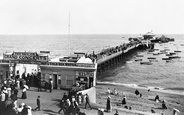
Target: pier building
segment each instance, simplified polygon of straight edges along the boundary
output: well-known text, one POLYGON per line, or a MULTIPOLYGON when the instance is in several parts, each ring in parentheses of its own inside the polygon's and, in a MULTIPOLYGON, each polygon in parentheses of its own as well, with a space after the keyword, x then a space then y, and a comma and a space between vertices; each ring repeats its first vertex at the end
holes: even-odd
MULTIPOLYGON (((5 53, 4 52, 3 57, 0 61, 0 80, 1 86, 5 80, 11 79, 15 79, 15 77, 17 73, 16 66, 19 64, 32 64, 37 65, 37 72, 40 77, 42 82, 52 80, 53 82, 53 88, 56 89, 72 89, 77 84, 79 84, 80 88, 80 90, 85 92, 89 94, 92 102, 96 102, 96 88, 95 90, 96 83, 96 79, 97 63, 88 57, 80 53, 79 54, 77 53, 73 55, 61 58, 51 59, 49 59, 49 55, 47 53, 27 52, 14 52, 10 53, 5 53)), ((27 71, 22 72, 25 74, 26 72, 27 71)), ((21 76, 20 74, 20 78, 21 80, 21 76)), ((26 71, 26 66, 25 69, 26 71)))

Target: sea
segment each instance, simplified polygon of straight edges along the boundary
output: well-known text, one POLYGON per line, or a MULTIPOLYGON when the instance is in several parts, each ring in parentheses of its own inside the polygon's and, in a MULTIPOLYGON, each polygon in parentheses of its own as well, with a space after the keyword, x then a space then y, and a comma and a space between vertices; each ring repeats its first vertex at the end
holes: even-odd
MULTIPOLYGON (((158 87, 177 91, 184 92, 184 34, 168 34, 164 36, 176 39, 174 40, 176 41, 167 43, 159 44, 155 44, 155 48, 160 50, 167 49, 167 51, 173 52, 177 50, 182 51, 175 54, 181 57, 173 60, 169 62, 161 59, 166 56, 164 54, 154 55, 150 53, 146 50, 139 50, 135 51, 124 60, 97 77, 98 81, 118 83, 127 84, 133 84, 141 86, 152 87, 158 87), (143 55, 143 60, 147 59, 147 57, 155 57, 157 60, 152 61, 153 65, 141 65, 140 62, 134 61, 137 57, 138 53, 139 54, 143 55)), ((97 53, 106 48, 118 46, 124 43, 128 43, 128 37, 137 37, 141 35, 135 34, 94 34, 88 35, 90 34, 75 35, 0 35, 0 56, 2 57, 4 52, 23 51, 37 52, 42 51, 50 51, 50 58, 54 58, 58 57, 67 56, 75 52, 79 52, 90 53, 94 52, 97 53)), ((161 34, 158 34, 157 37, 161 36, 161 34)))

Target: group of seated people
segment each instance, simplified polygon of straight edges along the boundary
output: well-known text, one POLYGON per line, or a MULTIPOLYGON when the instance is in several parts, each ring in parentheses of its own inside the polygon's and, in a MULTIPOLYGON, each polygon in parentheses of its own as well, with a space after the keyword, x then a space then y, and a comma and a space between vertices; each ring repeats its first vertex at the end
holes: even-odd
POLYGON ((107 90, 107 94, 111 95, 109 94, 114 95, 118 95, 118 92, 115 87, 114 90, 110 91, 112 90, 109 88, 107 90))

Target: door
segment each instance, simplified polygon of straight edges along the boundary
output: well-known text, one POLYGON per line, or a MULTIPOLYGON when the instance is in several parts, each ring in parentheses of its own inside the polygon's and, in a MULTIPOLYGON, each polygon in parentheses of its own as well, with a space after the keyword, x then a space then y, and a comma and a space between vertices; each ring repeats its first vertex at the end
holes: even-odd
POLYGON ((57 80, 57 74, 53 74, 53 89, 57 89, 57 83, 58 85, 57 80))
POLYGON ((61 75, 61 88, 66 88, 66 75, 61 75))

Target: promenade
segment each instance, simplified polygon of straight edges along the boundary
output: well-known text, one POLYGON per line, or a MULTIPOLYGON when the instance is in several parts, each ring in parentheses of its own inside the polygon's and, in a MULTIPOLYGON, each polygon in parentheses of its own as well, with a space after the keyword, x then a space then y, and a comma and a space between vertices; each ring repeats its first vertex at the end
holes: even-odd
MULTIPOLYGON (((32 114, 34 115, 64 115, 62 111, 60 114, 58 114, 59 109, 59 104, 60 100, 65 92, 68 92, 65 90, 53 90, 51 94, 49 91, 45 92, 37 92, 37 88, 33 87, 31 87, 31 89, 27 91, 27 99, 18 99, 18 105, 22 104, 20 103, 25 103, 27 105, 31 106, 33 109, 36 108, 36 99, 38 95, 40 96, 41 106, 41 111, 32 111, 32 114)), ((133 110, 130 111, 125 109, 121 107, 112 106, 113 110, 110 113, 104 112, 104 115, 114 115, 116 109, 117 110, 118 110, 119 115, 152 115, 150 112, 146 112, 133 110)), ((91 104, 93 109, 92 110, 88 108, 86 109, 84 109, 84 105, 80 105, 80 107, 81 111, 86 113, 86 115, 98 115, 98 108, 102 108, 105 109, 105 104, 101 105, 97 103, 98 104, 91 104)), ((22 94, 22 90, 19 90, 18 98, 19 96, 20 98, 22 94)), ((104 99, 101 99, 101 101, 104 101, 104 99)), ((157 115, 158 114, 153 114, 153 115, 157 115)), ((107 101, 103 102, 106 103, 106 102, 107 101)))

